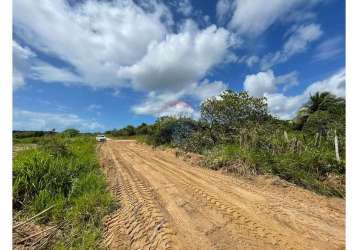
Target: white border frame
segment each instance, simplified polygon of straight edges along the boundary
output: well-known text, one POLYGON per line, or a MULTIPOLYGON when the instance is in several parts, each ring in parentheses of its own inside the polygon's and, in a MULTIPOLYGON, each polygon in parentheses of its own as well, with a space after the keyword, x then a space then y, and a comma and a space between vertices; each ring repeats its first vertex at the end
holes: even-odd
POLYGON ((12 1, 8 0, 2 0, 0 3, 0 35, 1 39, 0 46, 0 96, 0 133, 1 137, 0 146, 0 159, 1 163, 0 184, 0 201, 1 206, 0 219, 1 223, 0 240, 1 249, 12 249, 12 167, 11 169, 12 163, 12 1))

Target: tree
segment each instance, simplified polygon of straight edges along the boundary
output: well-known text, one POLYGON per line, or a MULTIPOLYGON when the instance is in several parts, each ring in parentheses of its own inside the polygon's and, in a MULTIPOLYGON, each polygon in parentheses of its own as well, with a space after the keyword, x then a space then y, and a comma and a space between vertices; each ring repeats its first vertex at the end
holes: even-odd
POLYGON ((128 125, 128 126, 124 128, 119 130, 119 134, 123 136, 131 136, 135 135, 135 130, 134 126, 130 125, 128 125))
POLYGON ((231 90, 226 90, 217 97, 210 98, 204 101, 201 105, 201 118, 203 122, 208 124, 213 140, 215 141, 224 135, 232 136, 240 127, 244 127, 252 122, 262 122, 269 119, 267 103, 265 97, 255 97, 251 96, 245 91, 239 92, 235 92, 231 90))
POLYGON ((298 112, 294 120, 294 128, 300 130, 304 129, 308 131, 316 131, 322 133, 328 129, 328 127, 333 127, 339 129, 340 132, 343 132, 345 125, 345 99, 334 95, 328 92, 318 92, 311 96, 309 100, 298 112), (305 125, 309 120, 309 124, 305 125))
POLYGON ((316 92, 314 95, 310 96, 310 100, 304 105, 309 109, 310 113, 313 113, 317 111, 333 111, 332 108, 336 108, 335 107, 344 105, 345 107, 345 102, 344 98, 341 98, 334 95, 328 92, 316 92))
POLYGON ((141 135, 147 135, 149 132, 149 126, 145 123, 143 123, 139 125, 135 130, 136 130, 136 134, 141 135))
POLYGON ((80 132, 79 130, 71 128, 64 130, 62 133, 67 136, 72 137, 73 137, 79 134, 80 132))

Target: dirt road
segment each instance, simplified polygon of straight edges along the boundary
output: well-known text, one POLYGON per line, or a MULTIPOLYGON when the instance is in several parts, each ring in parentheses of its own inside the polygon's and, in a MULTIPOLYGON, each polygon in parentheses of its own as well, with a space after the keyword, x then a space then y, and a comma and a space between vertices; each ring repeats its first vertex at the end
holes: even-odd
POLYGON ((344 219, 344 199, 328 199, 290 185, 278 185, 269 179, 251 180, 227 176, 220 173, 197 167, 193 167, 168 152, 159 151, 133 141, 112 141, 105 142, 100 148, 101 162, 115 197, 118 201, 119 207, 115 213, 106 220, 105 244, 112 249, 249 249, 344 249, 345 244, 344 219))

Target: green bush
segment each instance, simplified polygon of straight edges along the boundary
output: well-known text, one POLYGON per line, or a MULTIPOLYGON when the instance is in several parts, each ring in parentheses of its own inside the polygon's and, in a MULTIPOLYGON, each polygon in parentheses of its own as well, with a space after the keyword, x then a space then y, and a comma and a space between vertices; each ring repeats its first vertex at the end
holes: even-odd
POLYGON ((70 128, 65 130, 61 133, 65 136, 72 137, 76 136, 80 134, 80 131, 76 129, 70 128))

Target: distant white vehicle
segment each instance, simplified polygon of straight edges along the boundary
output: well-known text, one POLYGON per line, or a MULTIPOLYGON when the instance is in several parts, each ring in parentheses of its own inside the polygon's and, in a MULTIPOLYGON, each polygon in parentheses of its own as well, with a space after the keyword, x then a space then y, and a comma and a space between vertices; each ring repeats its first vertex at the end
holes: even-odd
POLYGON ((96 137, 96 141, 101 142, 107 141, 106 140, 107 138, 103 135, 97 135, 96 137))

